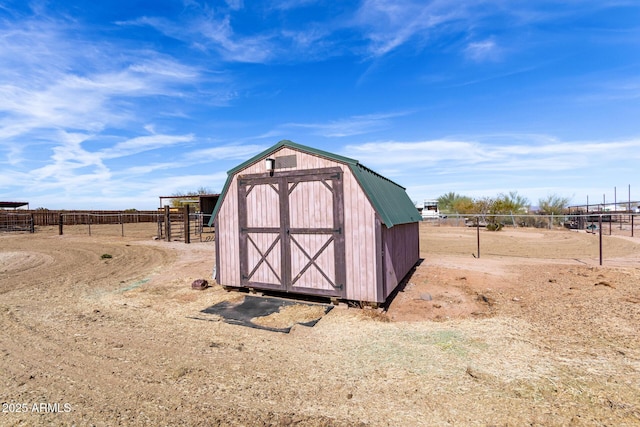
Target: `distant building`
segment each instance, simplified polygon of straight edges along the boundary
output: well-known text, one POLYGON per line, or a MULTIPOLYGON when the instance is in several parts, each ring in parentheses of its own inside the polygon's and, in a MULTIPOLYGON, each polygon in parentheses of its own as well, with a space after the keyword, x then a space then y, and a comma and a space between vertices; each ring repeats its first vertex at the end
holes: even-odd
POLYGON ((440 218, 439 217, 438 201, 435 199, 427 199, 420 203, 416 206, 418 210, 421 214, 423 220, 434 219, 440 218))
POLYGON ((0 201, 0 209, 11 209, 15 210, 21 207, 26 206, 28 210, 29 203, 27 202, 16 202, 4 201, 0 201))

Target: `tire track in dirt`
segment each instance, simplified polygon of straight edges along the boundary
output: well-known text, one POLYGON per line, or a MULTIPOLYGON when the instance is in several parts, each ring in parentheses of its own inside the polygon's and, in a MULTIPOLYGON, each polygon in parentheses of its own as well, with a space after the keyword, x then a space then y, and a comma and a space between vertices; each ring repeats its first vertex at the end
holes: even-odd
MULTIPOLYGON (((57 418, 62 425, 76 422, 81 418, 88 422, 98 413, 111 413, 110 419, 126 421, 136 417, 135 411, 130 408, 119 409, 132 383, 142 388, 155 387, 163 379, 150 370, 159 368, 140 361, 140 349, 145 347, 145 332, 137 326, 144 322, 139 313, 101 303, 104 296, 115 293, 157 272, 176 259, 175 250, 123 240, 111 241, 63 236, 40 239, 36 247, 29 236, 16 236, 10 239, 3 239, 0 254, 4 268, 0 269, 0 323, 4 332, 0 340, 1 378, 4 401, 35 403, 44 402, 72 403, 74 411, 73 419, 62 414, 57 418), (137 365, 135 372, 130 371, 132 361, 137 365)), ((29 423, 35 422, 37 418, 29 417, 29 423)))
POLYGON ((3 247, 0 251, 1 256, 11 265, 0 264, 5 267, 0 271, 0 294, 9 293, 29 288, 36 290, 40 297, 57 297, 63 295, 81 296, 83 292, 91 294, 95 290, 115 290, 122 287, 124 283, 141 279, 146 275, 175 258, 173 251, 166 249, 124 241, 112 242, 90 239, 71 239, 64 237, 54 237, 45 240, 46 243, 35 249, 28 238, 3 239, 3 247), (53 277, 57 278, 55 287, 51 287, 53 277))

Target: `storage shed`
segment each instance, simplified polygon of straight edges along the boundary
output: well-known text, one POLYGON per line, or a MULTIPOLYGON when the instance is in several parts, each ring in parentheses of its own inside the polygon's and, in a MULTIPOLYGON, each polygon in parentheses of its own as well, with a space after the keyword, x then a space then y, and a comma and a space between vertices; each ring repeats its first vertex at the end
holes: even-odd
POLYGON ((227 287, 250 288, 330 297, 339 299, 383 303, 419 260, 419 227, 420 215, 403 187, 365 167, 356 160, 283 140, 229 171, 223 191, 212 213, 211 222, 216 228, 216 282, 227 287))

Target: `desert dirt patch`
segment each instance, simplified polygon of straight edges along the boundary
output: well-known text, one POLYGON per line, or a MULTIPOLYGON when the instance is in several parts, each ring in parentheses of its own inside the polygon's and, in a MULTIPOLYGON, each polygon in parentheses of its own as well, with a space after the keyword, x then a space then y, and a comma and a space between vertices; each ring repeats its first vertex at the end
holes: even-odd
POLYGON ((640 423, 640 345, 638 339, 640 312, 640 244, 634 239, 604 238, 605 264, 598 266, 597 236, 561 230, 509 230, 493 233, 482 229, 480 258, 476 258, 476 229, 421 226, 421 263, 387 309, 388 322, 342 303, 312 328, 297 325, 287 334, 189 318, 208 306, 242 297, 216 285, 202 291, 191 290, 191 282, 202 277, 211 281, 215 243, 154 242, 148 229, 126 237, 104 234, 47 233, 0 235, 0 343, 1 425, 346 425, 635 425, 640 423), (33 404, 58 403, 60 411, 33 411, 33 404), (30 410, 16 414, 17 404, 30 410))

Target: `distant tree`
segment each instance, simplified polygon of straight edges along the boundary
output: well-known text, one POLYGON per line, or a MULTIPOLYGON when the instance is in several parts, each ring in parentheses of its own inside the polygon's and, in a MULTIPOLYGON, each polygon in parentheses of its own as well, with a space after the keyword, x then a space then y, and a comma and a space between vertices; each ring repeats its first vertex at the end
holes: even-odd
POLYGON ((567 207, 570 201, 570 198, 560 196, 556 194, 551 194, 545 198, 539 199, 539 202, 538 202, 541 214, 552 215, 560 215, 564 214, 567 207))
POLYGON ((437 197, 439 211, 446 213, 453 213, 453 209, 452 209, 454 201, 460 196, 454 192, 450 192, 437 197))
POLYGON ((486 220, 487 224, 487 229, 494 231, 500 230, 504 224, 513 224, 512 215, 520 213, 525 213, 529 206, 529 202, 527 198, 520 195, 515 190, 507 194, 501 193, 496 199, 491 199, 487 202, 488 206, 488 212, 492 216, 487 216, 486 220), (504 217, 494 216, 496 215, 507 215, 504 217))
POLYGON ((212 190, 206 187, 199 187, 197 191, 197 195, 203 195, 212 194, 212 190))
POLYGON ((525 197, 518 194, 517 191, 512 191, 507 194, 501 193, 495 200, 491 210, 495 214, 511 214, 524 213, 530 205, 529 200, 525 197))
POLYGON ((495 230, 501 229, 504 222, 512 220, 498 217, 495 215, 501 215, 510 216, 525 213, 530 206, 530 202, 526 197, 519 195, 517 191, 512 191, 507 194, 502 193, 495 197, 484 197, 474 199, 451 192, 444 194, 438 198, 438 203, 440 211, 444 213, 475 214, 479 216, 479 222, 487 224, 488 229, 495 230))
POLYGON ((451 192, 441 195, 438 199, 438 208, 441 212, 446 213, 458 213, 462 214, 467 213, 471 213, 474 209, 474 204, 473 199, 467 196, 463 196, 455 193, 456 192, 451 192))
POLYGON ((477 208, 475 203, 473 199, 467 196, 463 196, 454 203, 453 207, 453 211, 460 214, 468 214, 476 212, 477 208))
POLYGON ((480 197, 482 198, 473 199, 473 203, 471 204, 470 209, 467 213, 477 215, 475 221, 477 221, 481 224, 485 224, 489 230, 497 230, 495 217, 490 216, 489 214, 493 214, 495 209, 496 199, 489 197, 480 197))
POLYGON ((484 215, 495 213, 494 211, 496 202, 494 198, 486 197, 480 198, 474 199, 473 204, 473 211, 468 213, 473 213, 481 215, 484 220, 484 215))
MULTIPOLYGON (((176 192, 171 195, 174 197, 185 197, 185 198, 198 196, 201 195, 211 194, 211 190, 205 187, 199 187, 196 191, 182 192, 176 192)), ((187 205, 187 204, 197 208, 198 204, 198 201, 194 199, 193 201, 182 200, 178 198, 174 199, 173 198, 171 203, 172 207, 181 207, 187 205)))

